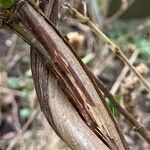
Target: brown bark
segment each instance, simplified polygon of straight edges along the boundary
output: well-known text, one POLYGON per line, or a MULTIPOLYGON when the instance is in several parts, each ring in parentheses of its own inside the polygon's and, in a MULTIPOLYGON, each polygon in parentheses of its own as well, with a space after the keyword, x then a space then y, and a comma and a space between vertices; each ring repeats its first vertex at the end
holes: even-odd
POLYGON ((48 71, 47 70, 38 58, 36 60, 37 54, 33 53, 32 56, 32 72, 37 73, 34 77, 35 86, 37 91, 38 91, 39 99, 41 104, 41 108, 50 124, 51 124, 56 133, 70 146, 70 148, 78 150, 78 149, 85 150, 92 150, 100 149, 107 150, 108 148, 92 131, 83 121, 70 103, 65 95, 60 88, 57 82, 50 74, 47 76, 48 71))
POLYGON ((38 13, 31 7, 25 2, 20 2, 22 3, 18 3, 19 8, 18 11, 24 18, 22 19, 30 26, 32 31, 47 51, 48 61, 46 59, 42 61, 48 66, 46 67, 50 68, 47 64, 51 60, 51 70, 55 75, 58 81, 62 88, 67 87, 64 90, 67 96, 74 99, 73 103, 87 123, 105 144, 111 149, 128 149, 127 145, 124 139, 121 134, 119 129, 111 113, 106 104, 102 95, 99 91, 97 86, 88 73, 84 65, 74 53, 67 42, 63 39, 58 31, 50 24, 48 24, 46 19, 42 15, 38 13), (89 122, 90 118, 95 126, 92 128, 89 122), (88 115, 88 120, 87 118, 86 118, 88 115))
MULTIPOLYGON (((41 56, 39 57, 44 59, 42 60, 44 64, 51 71, 57 80, 69 99, 87 124, 104 143, 111 149, 129 149, 110 111, 107 106, 105 101, 95 82, 91 77, 86 69, 84 65, 76 55, 69 45, 61 35, 45 17, 34 9, 27 3, 23 1, 18 3, 18 7, 17 11, 20 13, 21 17, 25 23, 25 26, 30 27, 32 32, 45 48, 45 50, 37 48, 36 51, 41 56)), ((38 86, 40 87, 43 83, 42 90, 48 89, 48 85, 47 80, 43 81, 38 78, 36 75, 33 79, 39 82, 43 82, 38 86)), ((46 107, 48 102, 47 99, 44 103, 44 100, 42 104, 44 106, 45 112, 50 111, 48 106, 46 107)), ((45 94, 45 91, 41 91, 41 94, 44 98, 45 94)), ((53 120, 51 124, 54 124, 53 120)))
MULTIPOLYGON (((32 48, 31 51, 31 66, 35 87, 40 104, 41 108, 50 124, 58 135, 73 149, 84 149, 82 150, 89 149, 108 149, 106 145, 101 141, 98 138, 82 120, 73 107, 72 107, 67 98, 62 91, 53 77, 49 70, 46 68, 41 60, 39 55, 35 53, 35 52, 32 48)), ((57 19, 58 5, 58 1, 56 0, 52 0, 50 1, 41 1, 41 8, 46 8, 45 11, 46 16, 49 17, 52 22, 56 25, 57 19)))

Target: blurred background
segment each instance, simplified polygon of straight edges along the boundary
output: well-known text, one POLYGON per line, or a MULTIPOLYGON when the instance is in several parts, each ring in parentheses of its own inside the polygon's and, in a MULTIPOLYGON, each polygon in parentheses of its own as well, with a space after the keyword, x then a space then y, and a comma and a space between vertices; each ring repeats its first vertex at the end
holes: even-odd
MULTIPOLYGON (((69 150, 69 147, 59 138, 57 136, 49 125, 43 114, 40 110, 34 89, 30 67, 30 47, 16 34, 4 29, 0 29, 0 149, 15 150, 69 150)), ((111 93, 115 96, 119 103, 133 115, 138 121, 142 123, 148 131, 150 128, 150 95, 139 82, 136 76, 124 65, 122 61, 113 54, 106 44, 101 41, 92 31, 87 25, 81 23, 71 15, 69 11, 61 7, 59 14, 58 28, 63 34, 67 36, 69 41, 72 45, 79 56, 82 60, 90 69, 97 76, 106 84, 111 93)), ((69 3, 81 13, 89 17, 94 24, 98 27, 113 41, 122 48, 124 53, 132 64, 136 67, 137 71, 142 74, 148 83, 150 84, 150 17, 150 0, 68 0, 61 0, 61 5, 65 2, 69 3)), ((136 150, 146 150, 150 149, 147 143, 137 134, 133 131, 130 125, 113 106, 107 98, 106 100, 108 104, 119 124, 131 149, 136 150)))

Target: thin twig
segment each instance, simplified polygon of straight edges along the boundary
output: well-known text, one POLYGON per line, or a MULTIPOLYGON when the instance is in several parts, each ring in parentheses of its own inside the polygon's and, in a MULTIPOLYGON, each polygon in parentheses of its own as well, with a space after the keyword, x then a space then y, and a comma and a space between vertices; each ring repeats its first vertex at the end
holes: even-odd
POLYGON ((14 99, 12 102, 12 109, 13 107, 12 112, 13 116, 14 120, 13 118, 14 122, 14 125, 17 132, 19 132, 21 128, 21 125, 19 121, 19 115, 18 117, 19 112, 18 114, 19 110, 18 112, 18 106, 16 101, 14 99))
POLYGON ((14 56, 13 57, 11 60, 11 61, 8 62, 5 68, 6 68, 7 71, 11 69, 19 60, 21 57, 21 55, 17 54, 14 56))
POLYGON ((22 128, 17 134, 12 141, 11 141, 6 150, 12 150, 12 148, 16 145, 19 140, 23 135, 23 134, 27 129, 29 126, 34 120, 40 111, 40 110, 38 107, 32 114, 28 120, 24 125, 22 128))
POLYGON ((138 78, 139 79, 142 84, 143 82, 143 84, 149 93, 150 93, 150 87, 146 81, 141 74, 137 72, 135 68, 129 61, 122 51, 120 47, 119 47, 112 41, 98 28, 97 27, 93 22, 91 22, 89 18, 85 16, 84 16, 80 13, 74 8, 72 7, 68 4, 64 4, 64 6, 68 8, 79 20, 80 21, 87 24, 98 36, 101 39, 107 44, 108 44, 108 45, 114 54, 118 56, 118 57, 122 59, 122 60, 134 73, 138 78))
MULTIPOLYGON (((113 85, 110 91, 110 93, 114 95, 117 91, 120 85, 120 84, 125 77, 128 71, 129 71, 129 67, 125 65, 125 66, 122 70, 120 74, 113 85)), ((132 65, 133 63, 137 57, 138 56, 138 52, 136 50, 132 55, 129 60, 129 61, 132 65)))

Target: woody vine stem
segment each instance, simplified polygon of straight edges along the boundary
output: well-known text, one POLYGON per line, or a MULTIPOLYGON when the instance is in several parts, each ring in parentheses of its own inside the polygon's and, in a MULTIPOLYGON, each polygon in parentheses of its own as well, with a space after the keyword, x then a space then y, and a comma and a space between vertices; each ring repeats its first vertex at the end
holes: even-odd
MULTIPOLYGON (((116 45, 107 37, 87 18, 78 13, 76 10, 69 5, 64 5, 66 6, 81 20, 89 25, 98 35, 100 37, 109 45, 113 52, 117 54, 130 68, 137 76, 139 79, 145 86, 148 90, 149 92, 150 90, 150 89, 146 81, 145 80, 135 69, 128 61, 129 60, 125 57, 120 48, 116 45)), ((1 24, 2 28, 3 27, 9 28, 15 31, 24 37, 24 38, 33 48, 38 49, 39 52, 42 51, 43 47, 40 47, 40 45, 32 35, 31 33, 26 30, 20 25, 14 22, 9 24, 9 18, 12 22, 13 20, 13 16, 12 18, 8 10, 6 9, 1 8, 0 11, 0 15, 2 19, 1 24), (3 21, 4 19, 4 23, 3 21)), ((132 121, 133 118, 127 112, 126 115, 123 111, 123 115, 125 115, 130 121, 133 125, 134 127, 136 126, 137 131, 145 138, 148 143, 150 143, 150 141, 149 136, 141 125, 137 123, 134 123, 137 121, 132 121), (142 134, 143 132, 143 131, 147 134, 142 134), (128 116, 130 117, 127 117, 128 116)), ((97 84, 100 88, 106 95, 106 96, 110 98, 110 100, 114 100, 114 99, 111 94, 110 96, 108 93, 109 92, 105 90, 107 89, 102 89, 103 85, 98 84, 95 79, 94 79, 97 84)), ((123 110, 120 106, 119 104, 115 104, 115 102, 113 102, 114 104, 120 111, 122 113, 121 109, 122 110, 123 110)), ((6 6, 6 4, 3 4, 4 7, 7 8, 9 7, 9 9, 12 5, 6 6)), ((1 2, 2 0, 0 1, 1 2)))

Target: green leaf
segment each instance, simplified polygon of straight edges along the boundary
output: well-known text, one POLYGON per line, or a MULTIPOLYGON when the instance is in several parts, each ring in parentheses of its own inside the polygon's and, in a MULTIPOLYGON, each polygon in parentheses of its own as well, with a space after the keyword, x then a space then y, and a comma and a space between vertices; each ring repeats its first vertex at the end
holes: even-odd
POLYGON ((0 0, 0 6, 1 6, 6 9, 7 9, 11 8, 14 3, 14 0, 0 0))
MULTIPOLYGON (((113 103, 106 97, 105 99, 107 104, 111 111, 114 117, 119 116, 120 112, 118 111, 116 107, 114 107, 113 103)), ((122 95, 121 94, 117 94, 116 96, 115 94, 115 98, 119 103, 122 99, 122 95)))
POLYGON ((82 58, 83 63, 86 64, 93 60, 95 58, 95 54, 93 53, 89 53, 89 54, 82 58))

